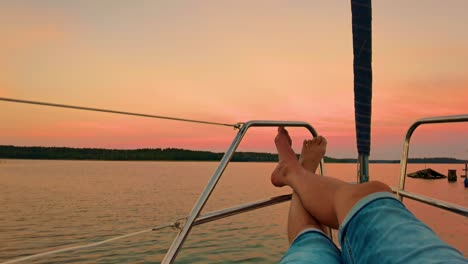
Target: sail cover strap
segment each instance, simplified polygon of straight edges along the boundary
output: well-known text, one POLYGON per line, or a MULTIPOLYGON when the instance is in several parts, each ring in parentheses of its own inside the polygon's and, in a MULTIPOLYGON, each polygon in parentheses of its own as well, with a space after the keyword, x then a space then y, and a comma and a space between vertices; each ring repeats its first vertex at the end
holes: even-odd
POLYGON ((351 0, 352 18, 353 46, 354 61, 353 63, 354 69, 355 120, 356 130, 357 146, 359 155, 370 155, 371 123, 372 80, 372 32, 371 23, 372 17, 371 0, 351 0))

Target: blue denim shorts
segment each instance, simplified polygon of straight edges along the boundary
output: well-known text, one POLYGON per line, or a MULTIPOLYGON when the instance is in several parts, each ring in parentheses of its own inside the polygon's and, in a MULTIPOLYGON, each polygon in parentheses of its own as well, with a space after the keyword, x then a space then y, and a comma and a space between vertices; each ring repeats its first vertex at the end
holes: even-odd
POLYGON ((376 263, 380 264, 397 263, 468 263, 461 253, 441 240, 430 228, 420 221, 398 200, 391 193, 380 192, 366 196, 355 204, 351 209, 339 229, 339 239, 341 247, 341 252, 334 244, 322 231, 314 228, 308 228, 299 233, 282 259, 280 263, 376 263))

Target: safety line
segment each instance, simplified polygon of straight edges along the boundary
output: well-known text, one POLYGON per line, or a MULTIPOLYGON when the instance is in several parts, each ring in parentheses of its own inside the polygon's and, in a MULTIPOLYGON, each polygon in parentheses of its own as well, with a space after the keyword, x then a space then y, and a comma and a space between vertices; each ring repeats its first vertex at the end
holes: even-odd
POLYGON ((152 118, 163 119, 177 121, 197 123, 203 124, 233 127, 235 129, 239 129, 242 125, 242 123, 231 124, 214 122, 199 120, 180 118, 164 116, 145 114, 114 110, 105 109, 86 107, 69 105, 52 103, 35 101, 26 100, 10 98, 0 97, 0 101, 14 102, 17 103, 29 104, 47 106, 65 108, 82 110, 108 113, 137 116, 152 118))
POLYGON ((42 257, 49 255, 61 253, 74 250, 97 246, 117 240, 137 235, 152 231, 160 230, 161 229, 170 227, 174 229, 180 229, 180 222, 176 221, 175 223, 170 224, 149 229, 147 229, 128 234, 120 236, 115 237, 101 241, 93 243, 82 245, 64 248, 45 252, 27 256, 11 260, 5 262, 1 262, 0 264, 9 264, 16 263, 24 261, 35 258, 42 257))

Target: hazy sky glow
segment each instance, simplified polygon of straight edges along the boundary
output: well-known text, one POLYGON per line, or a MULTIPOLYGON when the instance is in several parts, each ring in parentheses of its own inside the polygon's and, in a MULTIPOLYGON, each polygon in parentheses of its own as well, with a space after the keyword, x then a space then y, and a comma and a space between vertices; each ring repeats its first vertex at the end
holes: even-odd
MULTIPOLYGON (((0 96, 189 118, 229 123, 260 119, 308 121, 330 141, 327 155, 338 157, 356 157, 353 96, 351 13, 349 1, 43 1, 9 1, 0 3, 0 96)), ((463 0, 435 1, 373 1, 373 53, 374 83, 372 145, 372 158, 399 158, 405 133, 412 121, 422 117, 468 113, 468 37, 466 33, 468 2, 463 0)), ((0 144, 114 148, 171 147, 224 151, 235 134, 234 130, 194 124, 57 109, 0 102, 0 116, 3 126, 0 132, 0 144)), ((415 134, 413 156, 449 156, 468 159, 468 124, 424 127, 415 134)), ((274 129, 257 129, 248 135, 240 149, 273 152, 274 129)), ((292 130, 296 144, 307 134, 302 130, 292 130)))

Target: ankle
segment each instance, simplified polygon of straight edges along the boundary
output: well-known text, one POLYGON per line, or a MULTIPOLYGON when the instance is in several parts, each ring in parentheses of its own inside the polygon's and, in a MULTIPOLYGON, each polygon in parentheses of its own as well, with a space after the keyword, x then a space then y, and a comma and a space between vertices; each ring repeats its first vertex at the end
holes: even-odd
POLYGON ((296 179, 303 177, 307 174, 307 170, 306 170, 298 163, 288 167, 287 173, 285 178, 287 179, 288 185, 292 184, 292 182, 296 179))

